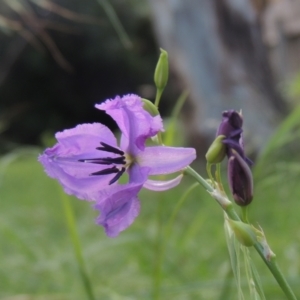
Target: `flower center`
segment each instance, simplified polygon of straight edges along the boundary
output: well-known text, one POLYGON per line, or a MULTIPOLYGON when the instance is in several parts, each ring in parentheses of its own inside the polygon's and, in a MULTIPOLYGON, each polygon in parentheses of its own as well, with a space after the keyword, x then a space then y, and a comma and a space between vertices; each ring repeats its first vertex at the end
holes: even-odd
POLYGON ((126 168, 132 163, 125 158, 127 158, 125 154, 122 150, 119 149, 109 145, 103 142, 100 142, 101 146, 96 148, 98 150, 116 154, 119 156, 115 157, 104 157, 98 158, 80 159, 79 162, 90 163, 104 165, 111 165, 113 166, 90 174, 90 176, 100 175, 117 174, 109 181, 109 185, 110 185, 117 181, 122 175, 125 172, 126 168))

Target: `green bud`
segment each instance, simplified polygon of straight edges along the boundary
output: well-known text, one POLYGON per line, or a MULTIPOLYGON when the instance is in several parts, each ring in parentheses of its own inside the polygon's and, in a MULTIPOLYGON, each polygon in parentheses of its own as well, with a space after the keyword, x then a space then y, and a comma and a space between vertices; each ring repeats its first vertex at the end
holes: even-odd
POLYGON ((161 49, 160 48, 161 53, 157 64, 156 67, 154 75, 154 81, 157 88, 158 89, 164 89, 166 85, 168 80, 169 70, 168 58, 168 54, 165 50, 161 49))
POLYGON ((226 147, 222 142, 225 137, 224 135, 218 135, 211 145, 208 150, 205 156, 208 163, 212 164, 216 164, 222 162, 226 154, 226 147))
POLYGON ((150 113, 150 115, 154 117, 160 114, 159 113, 159 112, 157 107, 149 100, 142 98, 143 106, 144 110, 145 110, 150 113))
POLYGON ((244 223, 240 221, 236 221, 229 219, 227 219, 228 222, 238 241, 243 245, 249 247, 254 245, 257 241, 257 237, 254 229, 251 225, 244 223))

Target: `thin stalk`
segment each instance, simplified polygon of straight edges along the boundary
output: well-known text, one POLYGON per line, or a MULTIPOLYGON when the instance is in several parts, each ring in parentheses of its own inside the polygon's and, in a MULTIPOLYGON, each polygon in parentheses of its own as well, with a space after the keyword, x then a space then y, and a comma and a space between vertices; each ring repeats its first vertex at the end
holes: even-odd
POLYGON ((111 23, 120 39, 120 40, 123 45, 125 49, 131 49, 133 45, 121 22, 116 13, 110 1, 106 0, 98 0, 98 2, 103 8, 111 23))
POLYGON ((163 145, 163 141, 161 132, 158 132, 157 135, 158 143, 159 145, 163 145))
POLYGON ((158 108, 159 104, 163 91, 163 89, 157 89, 156 92, 155 102, 154 103, 157 108, 158 108))
POLYGON ((206 165, 206 171, 209 177, 209 178, 211 181, 213 185, 214 187, 215 185, 215 181, 212 174, 211 170, 212 166, 212 164, 208 163, 206 165))
POLYGON ((163 255, 163 229, 162 231, 163 225, 162 215, 163 211, 163 202, 158 200, 156 216, 157 216, 157 229, 156 233, 155 250, 154 248, 155 253, 154 260, 153 281, 153 298, 154 300, 158 300, 160 299, 161 291, 162 273, 163 255))
POLYGON ((244 223, 248 223, 249 225, 248 216, 248 206, 242 206, 241 208, 242 216, 242 220, 244 223))
POLYGON ((73 210, 71 205, 70 202, 69 196, 67 195, 62 191, 61 192, 61 196, 63 204, 64 212, 70 237, 72 242, 75 255, 80 275, 85 291, 89 300, 94 300, 96 299, 94 295, 91 282, 87 273, 81 247, 79 236, 77 231, 75 219, 73 210))
POLYGON ((198 182, 209 192, 213 192, 214 190, 214 188, 200 175, 193 169, 189 166, 184 170, 184 174, 187 174, 193 177, 198 182))
POLYGON ((225 193, 224 191, 223 182, 222 184, 221 169, 221 165, 219 162, 216 166, 217 170, 216 168, 216 179, 218 183, 219 188, 225 193))
POLYGON ((279 285, 285 294, 287 298, 287 299, 292 300, 297 300, 297 299, 294 293, 285 278, 276 261, 276 257, 270 257, 272 258, 268 259, 265 257, 264 250, 263 246, 259 243, 255 243, 254 247, 269 269, 273 275, 279 285))
MULTIPOLYGON (((265 254, 265 250, 263 246, 259 241, 254 246, 254 247, 267 266, 277 282, 280 287, 285 294, 288 300, 297 300, 297 299, 291 288, 286 280, 277 263, 273 254, 269 257, 265 254)), ((194 170, 190 167, 185 168, 185 173, 191 176, 205 188, 208 192, 212 193, 214 189, 207 181, 194 170)), ((241 221, 240 217, 239 217, 232 204, 222 205, 221 206, 223 209, 232 220, 241 221)))

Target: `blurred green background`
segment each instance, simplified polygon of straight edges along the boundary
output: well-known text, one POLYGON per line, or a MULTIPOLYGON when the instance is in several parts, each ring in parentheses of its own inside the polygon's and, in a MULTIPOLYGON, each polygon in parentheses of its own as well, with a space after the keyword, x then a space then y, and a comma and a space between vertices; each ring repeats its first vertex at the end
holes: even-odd
MULTIPOLYGON (((50 1, 0 1, 1 46, 0 51, 0 152, 0 300, 76 300, 87 299, 81 280, 66 222, 63 206, 64 197, 61 187, 53 180, 47 177, 37 159, 38 154, 53 143, 53 133, 80 123, 101 121, 115 130, 115 124, 103 114, 93 108, 94 104, 119 94, 138 93, 153 100, 155 93, 152 78, 159 51, 152 28, 149 10, 146 1, 60 1, 56 12, 41 5, 50 1), (37 16, 41 24, 34 23, 37 16)), ((197 187, 189 194, 175 218, 170 231, 166 231, 176 205, 184 193, 193 183, 185 178, 181 185, 168 192, 156 193, 143 190, 139 195, 142 205, 141 213, 133 225, 114 239, 106 237, 102 228, 95 225, 96 214, 89 203, 71 198, 87 270, 97 299, 153 299, 160 291, 160 299, 237 299, 235 284, 230 267, 223 227, 223 212, 201 187, 197 187)), ((293 99, 292 114, 287 114, 256 155, 254 168, 255 196, 250 211, 250 220, 263 228, 272 249, 278 257, 278 262, 296 294, 300 296, 299 215, 300 207, 299 162, 300 112, 297 108, 300 82, 299 76, 285 84, 283 91, 293 99)), ((260 274, 267 299, 283 299, 283 294, 256 252, 250 249, 252 257, 260 274)), ((170 116, 170 99, 174 99, 174 83, 172 79, 163 99, 162 111, 164 116, 170 116)), ((201 158, 193 166, 199 169, 203 162, 201 158)), ((226 167, 225 162, 222 166, 225 183, 226 167)), ((243 287, 247 286, 246 281, 242 281, 243 287)))
MULTIPOLYGON (((168 192, 158 193, 143 190, 139 195, 142 206, 141 213, 133 225, 114 239, 108 238, 104 233, 102 228, 95 225, 96 212, 92 210, 91 204, 72 198, 71 204, 75 211, 75 216, 87 268, 97 299, 153 299, 153 292, 157 282, 157 268, 161 268, 161 299, 236 299, 235 283, 231 273, 223 226, 223 213, 217 204, 199 186, 189 194, 175 218, 169 235, 165 233, 175 206, 183 194, 192 183, 186 178, 181 185, 168 192), (161 258, 161 245, 166 246, 164 256, 161 258)), ((63 208, 63 192, 57 182, 45 176, 43 169, 36 161, 38 151, 31 149, 25 149, 8 154, 1 159, 0 220, 0 236, 1 242, 0 291, 1 299, 86 299, 67 226, 63 208)), ((284 137, 277 143, 269 151, 279 150, 280 156, 268 153, 260 159, 254 169, 255 179, 255 195, 250 211, 250 219, 253 223, 262 226, 272 249, 278 257, 278 262, 296 294, 300 295, 299 274, 300 263, 299 250, 299 197, 300 189, 298 181, 300 169, 299 162, 286 158, 291 143, 282 148, 275 148, 284 143, 284 137)), ((262 283, 267 299, 284 299, 284 295, 254 249, 249 250, 262 279, 262 283)), ((242 281, 242 287, 247 289, 245 277, 242 281)), ((227 165, 223 164, 223 174, 227 165)))

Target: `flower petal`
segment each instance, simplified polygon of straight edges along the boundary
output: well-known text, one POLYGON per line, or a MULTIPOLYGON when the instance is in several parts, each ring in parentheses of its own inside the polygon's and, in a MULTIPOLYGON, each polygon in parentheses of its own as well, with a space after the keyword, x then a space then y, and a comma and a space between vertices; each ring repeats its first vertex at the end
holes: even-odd
POLYGON ((96 223, 104 227, 107 235, 111 237, 115 237, 122 231, 132 224, 135 219, 138 215, 140 210, 140 204, 137 195, 141 188, 142 188, 142 184, 129 184, 124 186, 118 185, 113 194, 109 195, 105 201, 101 201, 94 206, 95 210, 100 210, 101 212, 100 216, 96 219, 96 223))
POLYGON ((57 132, 55 136, 58 141, 58 143, 62 146, 57 154, 59 156, 64 156, 77 155, 81 153, 89 153, 90 151, 94 151, 94 153, 99 153, 95 148, 100 146, 100 142, 103 142, 112 146, 115 147, 117 146, 117 142, 115 137, 109 128, 102 124, 98 123, 94 123, 90 124, 82 124, 70 129, 65 130, 61 132, 57 132))
POLYGON ((104 187, 108 186, 109 180, 113 178, 114 174, 102 176, 92 176, 89 174, 102 170, 108 166, 91 163, 80 162, 79 159, 99 158, 108 156, 113 157, 117 155, 95 149, 100 146, 101 141, 116 147, 116 140, 111 131, 106 126, 96 123, 92 124, 85 124, 57 133, 56 136, 58 143, 54 146, 45 150, 43 154, 39 156, 39 160, 43 165, 47 174, 51 177, 57 179, 64 188, 66 193, 76 195, 79 199, 93 200, 95 192, 104 187))
POLYGON ((157 191, 164 191, 172 188, 178 185, 180 182, 183 176, 181 173, 180 175, 173 179, 165 181, 151 180, 149 179, 145 182, 143 187, 150 190, 157 191))
POLYGON ((150 168, 146 167, 141 167, 140 165, 136 164, 135 164, 128 170, 129 176, 129 182, 132 183, 139 183, 144 184, 147 179, 148 176, 150 171, 150 168))
POLYGON ((101 110, 105 110, 117 123, 122 133, 121 144, 121 148, 125 149, 133 155, 137 154, 138 149, 143 151, 145 146, 146 139, 155 136, 158 132, 163 130, 162 118, 159 115, 154 117, 149 114, 148 112, 143 109, 143 104, 139 96, 131 94, 121 97, 117 96, 115 99, 107 101, 95 106, 101 110))
POLYGON ((196 153, 195 149, 191 148, 168 147, 164 146, 157 146, 153 147, 146 147, 144 151, 139 153, 137 159, 138 164, 142 167, 146 166, 150 168, 149 175, 153 175, 168 174, 176 172, 188 166, 196 157, 196 153))
POLYGON ((108 236, 113 237, 118 235, 120 231, 124 230, 129 226, 130 226, 139 213, 140 205, 137 195, 143 186, 144 183, 147 179, 149 168, 142 168, 136 164, 129 169, 129 183, 122 185, 118 184, 113 187, 111 186, 98 192, 97 203, 94 209, 100 210, 101 214, 96 221, 99 225, 105 226, 104 227, 108 236))

